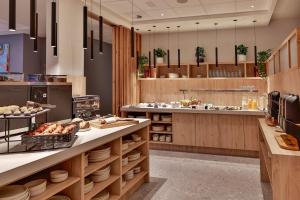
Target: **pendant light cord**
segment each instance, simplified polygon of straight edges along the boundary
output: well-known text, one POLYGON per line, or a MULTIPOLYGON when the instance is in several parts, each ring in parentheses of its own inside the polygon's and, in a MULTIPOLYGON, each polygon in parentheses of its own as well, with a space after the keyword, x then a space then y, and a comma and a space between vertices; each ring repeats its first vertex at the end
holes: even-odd
POLYGON ((170 44, 169 46, 170 40, 170 27, 167 27, 168 31, 168 50, 169 48, 170 44))
POLYGON ((148 42, 148 48, 150 52, 151 50, 151 43, 150 45, 151 41, 151 31, 149 28, 148 33, 149 31, 148 42))
POLYGON ((215 39, 216 45, 217 48, 218 44, 218 31, 217 27, 218 23, 214 23, 215 27, 215 37, 216 41, 215 39))
POLYGON ((131 1, 132 13, 132 17, 131 15, 132 19, 131 18, 132 22, 131 20, 132 23, 132 27, 133 25, 133 11, 134 13, 133 4, 133 0, 131 1))
POLYGON ((156 27, 154 24, 153 29, 153 41, 154 49, 156 49, 156 27))
MULTIPOLYGON (((92 17, 90 17, 91 29, 92 31, 93 29, 93 21, 92 17)), ((93 4, 92 0, 90 0, 90 5, 91 3, 90 7, 92 8, 90 8, 92 13, 93 11, 93 4)))
POLYGON ((102 16, 102 0, 100 0, 100 16, 102 16))
POLYGON ((199 22, 196 22, 197 28, 197 38, 196 36, 197 42, 197 47, 199 47, 199 22))
POLYGON ((256 45, 256 20, 253 20, 253 25, 254 39, 254 45, 256 45))
POLYGON ((180 41, 179 43, 180 39, 179 30, 180 26, 177 26, 177 46, 179 50, 180 46, 180 41))
POLYGON ((234 35, 235 45, 237 45, 237 19, 234 20, 235 26, 235 34, 234 35))

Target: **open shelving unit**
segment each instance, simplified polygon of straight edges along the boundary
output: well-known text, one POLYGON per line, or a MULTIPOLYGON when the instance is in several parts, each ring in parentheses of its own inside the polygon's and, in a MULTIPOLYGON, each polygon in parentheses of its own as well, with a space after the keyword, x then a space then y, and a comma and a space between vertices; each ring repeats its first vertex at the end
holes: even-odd
POLYGON ((67 170, 69 175, 68 179, 60 183, 52 183, 48 180, 46 191, 39 195, 31 198, 31 200, 46 200, 57 194, 62 194, 68 196, 73 200, 90 200, 104 190, 108 190, 110 194, 110 200, 128 199, 133 192, 139 188, 139 186, 146 182, 149 182, 149 128, 146 127, 139 130, 118 138, 112 141, 95 148, 96 149, 103 146, 107 146, 111 147, 111 154, 109 158, 103 161, 90 163, 86 165, 85 161, 86 154, 93 149, 82 153, 72 158, 40 172, 31 176, 18 181, 16 184, 24 184, 32 180, 43 178, 47 179, 50 171, 60 169, 67 170), (90 176, 90 175, 98 170, 102 169, 107 166, 111 166, 110 177, 106 180, 101 182, 95 183, 93 189, 84 195, 84 184, 85 178, 90 176), (127 166, 122 167, 122 156, 129 153, 134 150, 138 150, 141 152, 141 156, 137 161, 129 162, 127 166), (139 165, 141 168, 141 172, 139 173, 122 188, 122 176, 128 171, 139 165), (126 151, 122 151, 122 141, 128 138, 131 138, 131 134, 139 135, 143 141, 137 142, 129 147, 126 151))

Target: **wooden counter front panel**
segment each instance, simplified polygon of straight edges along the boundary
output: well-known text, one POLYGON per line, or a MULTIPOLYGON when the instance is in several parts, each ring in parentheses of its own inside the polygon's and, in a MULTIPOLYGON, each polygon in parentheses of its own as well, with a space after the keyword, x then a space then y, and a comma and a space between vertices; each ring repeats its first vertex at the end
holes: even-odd
POLYGON ((182 114, 174 113, 173 116, 173 144, 181 145, 194 146, 195 146, 195 137, 196 132, 195 128, 196 128, 195 124, 196 122, 196 118, 195 114, 182 114))
POLYGON ((243 121, 243 117, 234 115, 230 116, 226 115, 196 115, 196 146, 207 147, 211 147, 229 149, 239 149, 243 150, 245 145, 244 144, 243 121))
POLYGON ((244 126, 244 132, 245 150, 249 150, 258 151, 259 149, 259 130, 257 117, 253 116, 246 116, 242 117, 245 119, 243 120, 244 126))

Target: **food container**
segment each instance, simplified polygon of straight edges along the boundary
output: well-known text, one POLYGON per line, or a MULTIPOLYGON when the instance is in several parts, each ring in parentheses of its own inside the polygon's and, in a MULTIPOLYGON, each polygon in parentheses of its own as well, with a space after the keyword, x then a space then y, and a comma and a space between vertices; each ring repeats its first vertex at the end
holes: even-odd
POLYGON ((29 189, 30 193, 31 198, 32 197, 42 194, 45 190, 46 192, 47 180, 45 179, 36 179, 38 180, 34 180, 29 182, 24 185, 25 186, 29 189))
POLYGON ((153 114, 153 121, 159 121, 160 119, 160 115, 158 114, 153 114))
POLYGON ((153 134, 152 137, 153 142, 154 141, 158 141, 159 139, 159 135, 157 134, 153 134))
POLYGON ((166 129, 168 132, 172 132, 172 126, 167 126, 166 129))
POLYGON ((134 142, 138 142, 141 141, 142 138, 140 138, 142 137, 136 134, 133 134, 131 135, 134 142))
POLYGON ((152 130, 155 131, 164 131, 165 129, 166 128, 162 125, 152 125, 152 130))
POLYGON ((67 180, 68 176, 68 171, 64 170, 53 170, 55 171, 51 171, 50 174, 50 178, 51 182, 55 183, 59 183, 64 181, 67 180))
POLYGON ((172 136, 171 135, 167 135, 166 138, 166 142, 171 143, 172 141, 172 136))
POLYGON ((160 135, 159 137, 159 141, 162 142, 166 142, 166 136, 164 135, 160 135))
POLYGON ((168 73, 168 77, 171 78, 179 78, 179 75, 176 73, 168 73))
POLYGON ((162 115, 161 118, 163 122, 171 122, 172 120, 172 116, 168 115, 162 115))

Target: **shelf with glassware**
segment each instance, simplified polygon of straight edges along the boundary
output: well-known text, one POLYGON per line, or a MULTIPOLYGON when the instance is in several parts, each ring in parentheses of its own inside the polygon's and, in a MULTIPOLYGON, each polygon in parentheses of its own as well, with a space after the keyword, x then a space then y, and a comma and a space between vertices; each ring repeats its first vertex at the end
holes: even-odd
POLYGON ((189 78, 251 78, 258 77, 257 68, 253 62, 240 62, 236 67, 234 63, 227 63, 223 62, 219 63, 217 67, 215 63, 210 63, 202 62, 204 63, 199 63, 199 67, 197 64, 181 64, 180 69, 177 65, 173 65, 168 66, 167 64, 162 64, 156 65, 155 69, 152 65, 150 69, 148 64, 144 66, 144 77, 139 77, 140 80, 147 80, 147 79, 151 80, 159 78, 180 78, 184 79, 189 78))

